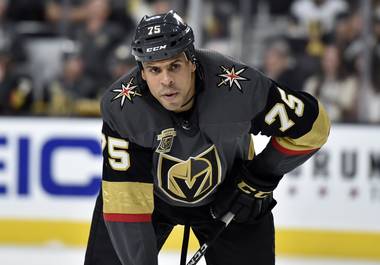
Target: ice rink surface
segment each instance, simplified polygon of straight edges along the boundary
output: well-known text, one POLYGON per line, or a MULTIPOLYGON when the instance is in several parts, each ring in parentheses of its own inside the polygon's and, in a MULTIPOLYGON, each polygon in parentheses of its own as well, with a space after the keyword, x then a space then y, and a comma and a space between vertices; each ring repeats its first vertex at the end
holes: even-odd
MULTIPOLYGON (((5 265, 83 265, 84 254, 85 250, 82 248, 68 248, 60 246, 34 247, 24 247, 4 246, 0 246, 0 264, 5 265)), ((290 258, 278 257, 277 260, 276 265, 380 265, 380 262, 357 260, 332 260, 328 259, 290 258)), ((179 265, 180 254, 178 253, 162 252, 159 256, 159 265, 179 265)), ((197 264, 202 265, 206 265, 203 259, 197 264)), ((189 253, 188 259, 192 256, 189 253)))

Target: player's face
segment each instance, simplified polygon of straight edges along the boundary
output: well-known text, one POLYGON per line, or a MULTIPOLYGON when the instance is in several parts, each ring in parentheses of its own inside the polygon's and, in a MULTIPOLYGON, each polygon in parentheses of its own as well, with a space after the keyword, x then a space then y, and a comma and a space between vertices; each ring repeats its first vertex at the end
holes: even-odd
POLYGON ((195 91, 195 72, 196 66, 186 58, 185 53, 182 53, 170 59, 143 63, 142 77, 147 83, 151 94, 159 101, 162 106, 168 110, 176 112, 186 111, 186 110, 190 109, 193 103, 193 98, 195 91))

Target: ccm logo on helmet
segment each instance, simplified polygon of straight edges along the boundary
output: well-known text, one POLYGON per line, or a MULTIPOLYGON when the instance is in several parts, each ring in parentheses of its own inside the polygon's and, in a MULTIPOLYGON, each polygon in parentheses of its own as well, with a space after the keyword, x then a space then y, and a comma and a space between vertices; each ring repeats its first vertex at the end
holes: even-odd
POLYGON ((148 53, 157 51, 161 50, 166 49, 167 45, 160 45, 162 46, 157 46, 148 48, 147 47, 146 52, 148 52, 148 53))

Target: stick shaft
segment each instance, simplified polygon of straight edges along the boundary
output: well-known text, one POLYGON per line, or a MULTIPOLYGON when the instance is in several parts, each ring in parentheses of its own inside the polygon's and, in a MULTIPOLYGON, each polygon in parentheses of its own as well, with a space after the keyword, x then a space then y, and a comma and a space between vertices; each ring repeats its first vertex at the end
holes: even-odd
POLYGON ((217 232, 214 236, 210 241, 203 244, 188 262, 187 265, 196 265, 198 262, 204 255, 207 249, 220 235, 226 228, 232 220, 236 214, 229 212, 225 214, 221 219, 225 224, 221 229, 217 231, 217 232))

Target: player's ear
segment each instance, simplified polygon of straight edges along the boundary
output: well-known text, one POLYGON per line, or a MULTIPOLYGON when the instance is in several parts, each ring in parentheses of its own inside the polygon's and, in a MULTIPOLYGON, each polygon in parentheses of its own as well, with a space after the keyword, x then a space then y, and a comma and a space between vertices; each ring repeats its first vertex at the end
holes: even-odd
POLYGON ((191 61, 192 66, 191 67, 191 71, 194 72, 195 72, 196 68, 196 64, 192 62, 191 61))
POLYGON ((141 69, 141 76, 144 81, 146 81, 146 78, 144 69, 141 69))

